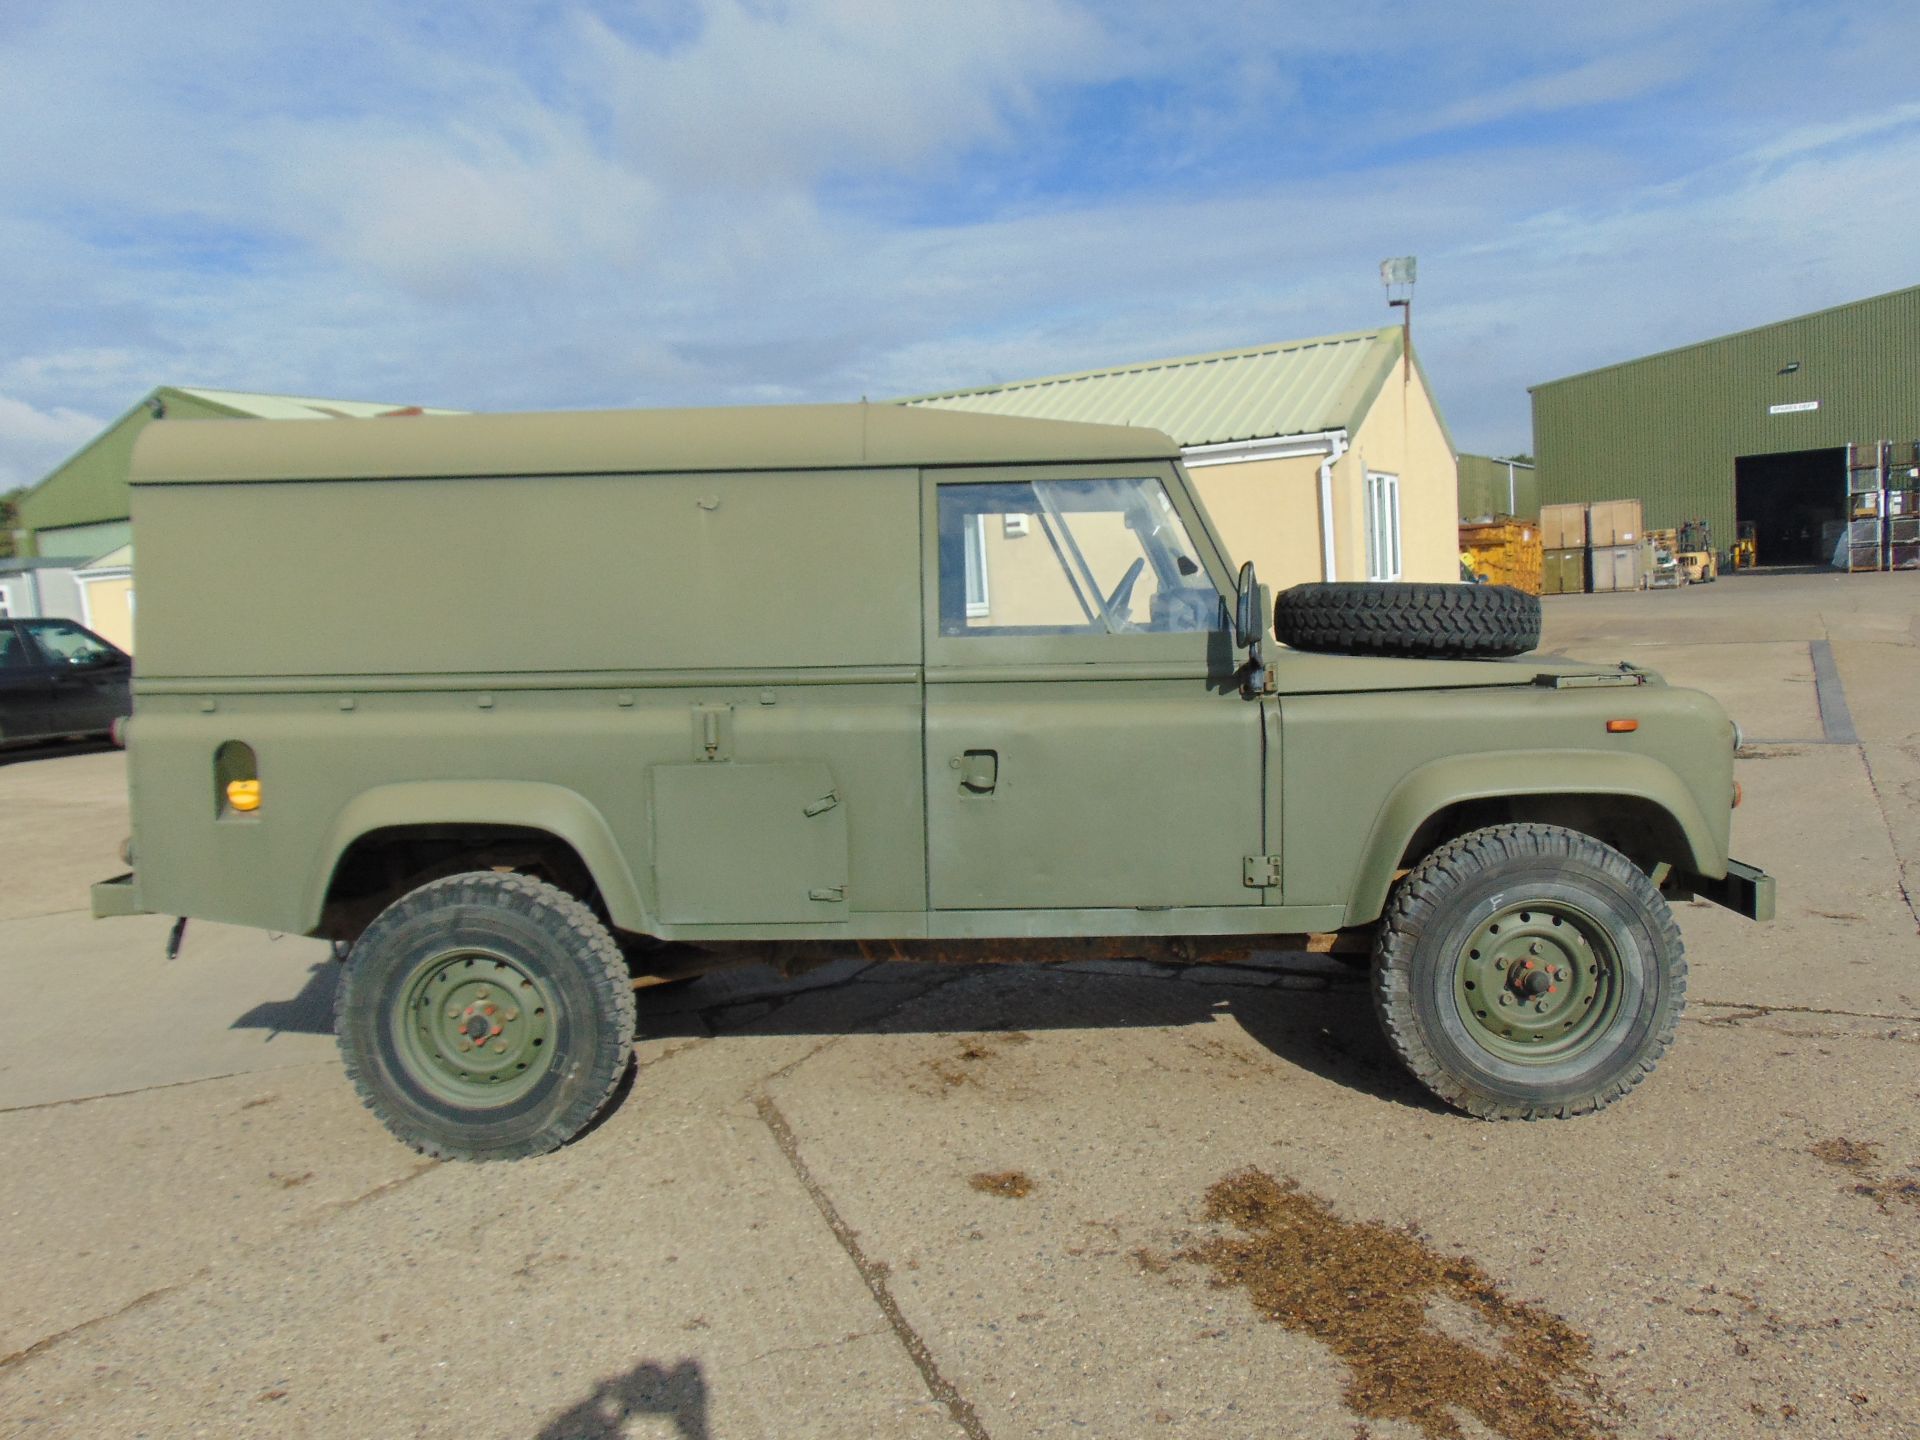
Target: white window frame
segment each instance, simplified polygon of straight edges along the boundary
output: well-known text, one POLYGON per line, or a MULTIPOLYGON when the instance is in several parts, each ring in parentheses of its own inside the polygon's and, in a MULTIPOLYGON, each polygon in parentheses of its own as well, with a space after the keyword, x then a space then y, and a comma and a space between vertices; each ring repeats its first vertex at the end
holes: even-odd
POLYGON ((12 618, 13 612, 12 592, 8 584, 0 583, 0 620, 12 618))
POLYGON ((986 533, 986 515, 978 514, 969 518, 965 532, 964 550, 965 578, 965 615, 970 619, 988 617, 991 613, 988 573, 986 533))
POLYGON ((1403 558, 1400 491, 1400 478, 1392 473, 1367 471, 1365 477, 1366 554, 1368 580, 1380 582, 1399 581, 1403 574, 1403 558))

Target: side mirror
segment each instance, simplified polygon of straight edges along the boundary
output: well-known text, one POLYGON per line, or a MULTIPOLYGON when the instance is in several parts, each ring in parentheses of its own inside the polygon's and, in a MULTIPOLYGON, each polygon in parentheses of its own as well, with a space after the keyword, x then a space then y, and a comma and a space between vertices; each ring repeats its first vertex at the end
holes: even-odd
POLYGON ((1254 646, 1262 636, 1259 589, 1254 564, 1249 560, 1241 566, 1237 576, 1235 612, 1235 643, 1237 648, 1245 649, 1254 646))
POLYGON ((1266 673, 1263 652, 1265 621, 1269 606, 1267 587, 1258 583, 1253 562, 1243 563, 1237 576, 1234 623, 1236 646, 1250 652, 1240 672, 1242 693, 1250 698, 1265 689, 1266 673))

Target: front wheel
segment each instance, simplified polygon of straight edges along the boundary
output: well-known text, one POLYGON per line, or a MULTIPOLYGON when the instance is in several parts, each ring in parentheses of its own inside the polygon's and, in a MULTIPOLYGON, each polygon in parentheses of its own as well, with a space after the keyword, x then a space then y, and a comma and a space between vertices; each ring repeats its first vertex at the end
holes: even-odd
POLYGON ((348 1073, 365 1104, 395 1136, 426 1155, 461 1160, 516 1159, 552 1151, 582 1131, 605 1105, 630 1061, 636 1006, 625 962, 609 931, 584 904, 553 886, 518 873, 474 872, 447 877, 414 890, 383 911, 351 947, 336 1001, 336 1029, 348 1073))
POLYGON ((1601 1109, 1640 1082, 1670 1046, 1686 994, 1685 950, 1670 911, 1650 879, 1623 854, 1587 835, 1546 824, 1510 824, 1472 832, 1430 854, 1396 887, 1378 932, 1372 964, 1372 992, 1386 1038, 1418 1080, 1443 1101, 1484 1119, 1565 1117, 1601 1109))

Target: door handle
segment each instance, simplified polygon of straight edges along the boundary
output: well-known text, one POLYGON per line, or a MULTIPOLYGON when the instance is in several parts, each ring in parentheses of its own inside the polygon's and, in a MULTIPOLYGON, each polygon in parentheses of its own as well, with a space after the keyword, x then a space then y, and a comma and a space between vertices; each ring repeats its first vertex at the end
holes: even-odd
POLYGON ((997 782, 998 760, 997 752, 990 750, 968 750, 955 761, 960 770, 962 788, 971 794, 982 795, 994 793, 997 782))

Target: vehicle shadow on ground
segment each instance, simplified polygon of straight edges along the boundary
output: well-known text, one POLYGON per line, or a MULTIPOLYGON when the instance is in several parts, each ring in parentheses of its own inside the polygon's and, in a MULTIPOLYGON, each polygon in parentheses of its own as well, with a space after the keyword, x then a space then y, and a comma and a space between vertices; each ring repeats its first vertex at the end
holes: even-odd
POLYGON ((228 1027, 233 1030, 256 1029, 268 1031, 267 1040, 280 1033, 330 1035, 334 1033, 333 1008, 343 966, 329 958, 313 965, 301 990, 290 999, 261 1002, 237 1017, 228 1027))
POLYGON ((670 1416, 681 1440, 710 1440, 707 1387, 698 1361, 685 1358, 670 1367, 648 1360, 621 1374, 601 1380, 584 1399, 553 1417, 537 1434, 534 1440, 613 1440, 627 1434, 627 1421, 638 1416, 670 1416))
MULTIPOLYGON (((1017 1031, 1196 1028, 1230 1020, 1281 1063, 1375 1098, 1435 1113, 1449 1113, 1409 1076, 1382 1038, 1361 975, 1315 957, 1306 971, 1250 966, 1242 978, 1226 968, 1123 963, 1096 969, 1077 964, 940 965, 911 962, 844 961, 790 980, 758 965, 729 970, 638 992, 638 1042, 707 1037, 968 1036, 1017 1031), (1284 988, 1278 978, 1314 988, 1284 988)), ((343 966, 330 960, 315 963, 298 995, 257 1004, 235 1019, 229 1028, 331 1036, 333 1005, 343 966)))
POLYGON ((37 743, 16 748, 0 748, 0 767, 17 764, 113 752, 118 748, 105 739, 69 742, 59 741, 37 743))
POLYGON ((1218 966, 1133 965, 1095 969, 1073 964, 937 965, 898 961, 863 967, 855 961, 788 982, 759 967, 713 975, 639 995, 639 1039, 658 1040, 698 1036, 966 1036, 1018 1031, 1196 1028, 1230 1020, 1281 1063, 1393 1104, 1437 1114, 1450 1113, 1411 1078, 1382 1037, 1361 975, 1312 956, 1297 989, 1270 982, 1285 971, 1250 967, 1245 981, 1218 966), (909 985, 915 998, 874 1010, 875 991, 893 995, 909 985))

